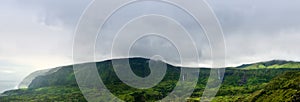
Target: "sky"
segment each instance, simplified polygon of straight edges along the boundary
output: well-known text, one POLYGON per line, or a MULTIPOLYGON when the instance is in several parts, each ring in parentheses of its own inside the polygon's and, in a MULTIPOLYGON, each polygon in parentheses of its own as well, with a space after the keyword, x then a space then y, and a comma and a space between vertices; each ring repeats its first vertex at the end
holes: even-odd
MULTIPOLYGON (((79 19, 85 9, 89 4, 91 0, 8 0, 1 0, 0 3, 0 64, 0 84, 4 82, 10 81, 15 84, 21 81, 27 75, 34 71, 43 69, 52 68, 64 65, 68 65, 73 63, 72 54, 72 48, 74 32, 79 19)), ((300 9, 300 0, 225 0, 206 0, 216 15, 223 30, 224 36, 226 43, 226 66, 235 66, 240 64, 277 59, 300 61, 300 39, 300 9)), ((134 45, 130 53, 137 56, 146 56, 150 57, 156 54, 160 54, 167 60, 175 64, 178 62, 176 48, 168 41, 156 36, 150 36, 138 40, 134 45)), ((205 65, 209 64, 209 47, 204 35, 191 35, 197 39, 196 43, 200 53, 201 65, 205 65)), ((97 60, 103 60, 108 58, 108 54, 107 48, 110 48, 111 40, 113 36, 108 34, 101 37, 97 46, 97 60)), ((175 17, 180 11, 169 7, 161 8, 168 12, 166 15, 175 17)), ((141 9, 137 11, 130 8, 124 8, 124 12, 130 14, 138 14, 135 12, 145 12, 147 9, 141 9)), ((121 13, 114 16, 111 23, 119 17, 123 17, 121 13)), ((178 19, 189 25, 194 25, 191 21, 184 21, 184 19, 178 19)), ((157 6, 154 4, 147 4, 151 7, 157 6)), ((141 26, 136 26, 136 30, 141 29, 141 26)), ((196 30, 191 26, 190 30, 196 30)), ((182 41, 183 44, 189 41, 182 41)), ((185 46, 189 47, 188 42, 185 46)), ((175 29, 173 33, 177 33, 175 29)), ((107 29, 108 32, 112 29, 107 29)), ((152 22, 149 21, 144 24, 152 22)))

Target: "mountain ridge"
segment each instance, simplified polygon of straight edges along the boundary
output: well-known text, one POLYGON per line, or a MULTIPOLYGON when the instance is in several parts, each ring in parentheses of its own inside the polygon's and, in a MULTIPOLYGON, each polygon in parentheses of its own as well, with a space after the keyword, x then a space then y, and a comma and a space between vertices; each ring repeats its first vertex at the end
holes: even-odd
POLYGON ((235 67, 238 68, 248 69, 263 68, 300 68, 300 62, 295 61, 281 60, 271 60, 267 61, 264 61, 258 62, 247 64, 243 64, 239 66, 235 67))
MULTIPOLYGON (((46 73, 51 74, 47 72, 50 71, 54 69, 59 70, 60 68, 72 66, 80 64, 95 63, 104 62, 108 62, 114 60, 131 59, 138 59, 151 60, 150 58, 140 57, 133 57, 129 58, 123 58, 109 59, 97 62, 91 62, 81 63, 70 65, 66 65, 54 68, 47 69, 43 70, 40 70, 33 72, 30 74, 25 78, 23 80, 18 86, 20 87, 18 88, 26 88, 28 87, 30 83, 23 84, 26 82, 30 82, 35 79, 30 77, 29 78, 31 79, 28 79, 28 76, 33 76, 31 75, 35 73, 40 71, 44 72, 39 75, 44 75, 46 73), (28 81, 23 81, 26 80, 28 81)), ((267 65, 271 63, 271 65, 278 64, 280 65, 288 63, 295 63, 299 64, 297 68, 300 68, 300 62, 295 61, 281 60, 271 60, 267 61, 262 61, 248 64, 244 64, 234 67, 225 67, 227 68, 231 68, 248 69, 261 69, 260 65, 267 65), (255 68, 256 67, 258 68, 255 68)), ((165 61, 159 60, 168 65, 170 65, 176 67, 183 67, 181 66, 176 66, 169 63, 165 61)), ((197 67, 184 67, 187 68, 199 68, 197 67)), ((211 68, 203 67, 198 67, 201 68, 205 68, 209 69, 211 68)), ((262 67, 265 68, 269 68, 267 67, 262 67)))
MULTIPOLYGON (((5 100, 28 101, 43 101, 49 99, 60 101, 68 101, 85 100, 81 93, 77 84, 72 65, 67 66, 59 67, 54 73, 38 76, 32 81, 27 89, 23 89, 11 90, 3 93, 7 96, 2 96, 5 100)), ((167 72, 163 80, 159 84, 152 88, 143 90, 144 89, 136 89, 129 86, 123 83, 118 77, 115 73, 112 64, 112 60, 105 60, 107 61, 95 62, 98 72, 103 82, 112 93, 121 99, 127 101, 139 101, 152 100, 150 101, 158 100, 168 95, 168 93, 172 91, 178 81, 179 80, 183 80, 183 78, 179 76, 182 68, 187 68, 185 67, 179 67, 173 66, 167 63, 167 72)), ((245 99, 248 97, 252 96, 252 93, 261 90, 268 85, 267 83, 275 77, 285 72, 290 71, 300 72, 300 68, 273 68, 269 69, 267 68, 263 68, 244 70, 243 66, 240 68, 227 68, 225 71, 223 82, 217 95, 216 96, 216 100, 230 99, 229 101, 236 101, 240 98, 245 99)), ((193 100, 196 101, 200 99, 196 97, 202 96, 204 87, 209 83, 208 78, 210 75, 212 69, 208 68, 202 68, 199 74, 195 74, 196 75, 199 77, 197 85, 194 92, 189 100, 193 100)), ((137 58, 129 58, 129 62, 132 70, 136 75, 142 77, 146 77, 150 72, 148 62, 151 59, 137 58)), ((285 61, 268 61, 274 63, 283 64, 288 63, 285 61)), ((89 84, 92 81, 86 80, 89 84)), ((263 64, 268 64, 268 62, 264 62, 263 64)), ((188 81, 187 78, 189 77, 185 77, 186 81, 188 81)), ((103 97, 99 99, 107 99, 103 97)), ((174 100, 178 100, 175 97, 174 100)), ((273 65, 272 63, 269 65, 273 65)), ((194 74, 190 74, 193 76, 194 74)))

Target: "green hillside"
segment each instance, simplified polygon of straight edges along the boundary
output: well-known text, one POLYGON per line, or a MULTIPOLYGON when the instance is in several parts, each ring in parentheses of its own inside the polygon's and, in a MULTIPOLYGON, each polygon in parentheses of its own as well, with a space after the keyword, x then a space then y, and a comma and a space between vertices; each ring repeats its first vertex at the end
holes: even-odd
POLYGON ((300 68, 300 62, 287 61, 281 60, 273 60, 271 61, 261 62, 250 64, 245 64, 237 67, 237 68, 250 69, 254 69, 269 68, 300 68))
POLYGON ((260 90, 254 94, 253 95, 251 100, 256 101, 270 101, 268 102, 280 101, 299 102, 300 100, 300 72, 287 72, 275 78, 269 82, 266 86, 266 87, 261 90, 260 90))
MULTIPOLYGON (((294 91, 299 89, 299 77, 300 69, 294 67, 272 68, 248 68, 250 66, 254 66, 258 63, 236 68, 227 68, 224 77, 222 85, 214 100, 213 101, 253 101, 267 100, 268 95, 277 95, 282 96, 281 100, 286 101, 293 100, 299 96, 299 91, 294 91), (243 69, 247 67, 248 70, 243 69)), ((86 101, 78 88, 72 66, 64 66, 57 70, 57 71, 50 74, 38 76, 32 81, 27 89, 22 89, 7 91, 0 97, 0 101, 9 101, 13 102, 28 101, 39 102, 56 101, 79 102, 86 101)), ((154 101, 162 99, 170 93, 176 85, 179 79, 180 80, 179 76, 182 68, 176 67, 171 65, 167 65, 167 72, 163 80, 159 84, 152 88, 146 89, 138 89, 130 87, 119 80, 112 67, 112 60, 100 62, 96 63, 99 74, 107 88, 116 96, 121 99, 127 101, 154 101)), ((210 69, 202 68, 200 71, 198 82, 196 87, 192 95, 189 99, 183 99, 186 101, 198 101, 203 92, 210 74, 210 69)), ((130 58, 130 65, 134 73, 142 77, 146 77, 151 72, 148 67, 149 59, 137 58, 130 58)), ((293 65, 297 62, 279 61, 271 61, 259 63, 266 66, 283 65, 293 65)), ((95 96, 100 100, 113 101, 99 95, 95 94, 95 96)), ((184 101, 181 99, 177 99, 175 95, 173 100, 169 101, 184 101)), ((90 89, 91 93, 98 90, 90 89)))

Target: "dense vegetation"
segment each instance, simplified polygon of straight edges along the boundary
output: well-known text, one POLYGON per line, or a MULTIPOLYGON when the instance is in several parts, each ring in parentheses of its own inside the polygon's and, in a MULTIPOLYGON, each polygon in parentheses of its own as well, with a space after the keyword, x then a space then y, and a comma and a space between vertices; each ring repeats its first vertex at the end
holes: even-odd
POLYGON ((254 94, 253 93, 252 100, 259 101, 288 101, 299 102, 300 100, 300 72, 286 72, 286 73, 275 78, 268 83, 264 89, 260 90, 254 94))
POLYGON ((50 87, 46 87, 33 89, 21 89, 9 91, 5 92, 4 94, 9 96, 5 96, 0 99, 1 102, 8 102, 6 101, 13 102, 51 102, 56 101, 75 102, 84 102, 85 100, 78 87, 74 87, 58 86, 54 86, 50 87))
MULTIPOLYGON (((300 69, 298 62, 278 61, 271 61, 245 65, 235 68, 227 68, 224 77, 222 85, 214 100, 212 101, 272 101, 276 100, 287 101, 299 101, 300 91, 299 93, 300 77, 300 69), (273 66, 280 66, 283 68, 275 67, 273 66)), ((79 102, 86 101, 78 88, 72 66, 65 66, 53 73, 36 77, 31 83, 27 89, 22 89, 7 91, 0 99, 0 101, 13 101, 17 102, 24 101, 33 101, 38 102, 43 101, 70 101, 79 102)), ((96 63, 99 74, 107 88, 116 96, 121 99, 127 101, 153 101, 162 99, 170 93, 176 85, 178 80, 182 80, 179 76, 181 68, 170 65, 167 65, 167 72, 163 80, 157 86, 147 89, 138 89, 130 87, 119 80, 112 67, 112 62, 110 61, 105 61, 96 63)), ((198 101, 202 95, 210 73, 210 69, 202 68, 200 71, 198 82, 196 87, 191 97, 183 100, 190 101, 198 101)), ((135 74, 142 77, 146 77, 151 72, 148 66, 149 60, 140 58, 131 58, 130 63, 131 67, 135 74)), ((105 100, 106 97, 101 97, 101 95, 94 95, 101 99, 105 100)), ((183 101, 174 96, 174 100, 169 101, 183 101)), ((91 90, 91 92, 98 90, 91 90)))

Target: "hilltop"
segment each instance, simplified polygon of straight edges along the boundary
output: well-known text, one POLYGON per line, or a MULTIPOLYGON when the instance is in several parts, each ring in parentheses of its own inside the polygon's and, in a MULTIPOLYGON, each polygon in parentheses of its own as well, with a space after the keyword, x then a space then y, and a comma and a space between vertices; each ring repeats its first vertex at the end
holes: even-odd
POLYGON ((291 61, 281 60, 270 60, 272 61, 267 61, 254 63, 248 64, 244 64, 240 66, 239 66, 235 68, 251 69, 269 68, 300 68, 300 62, 291 61))
MULTIPOLYGON (((233 68, 227 68, 224 77, 222 85, 214 100, 212 101, 241 101, 258 100, 267 96, 262 92, 268 92, 271 90, 268 86, 275 86, 281 88, 281 84, 275 83, 275 81, 290 75, 283 73, 294 72, 300 72, 298 65, 298 62, 277 60, 261 62, 241 66, 233 68)), ((77 85, 72 65, 64 66, 44 71, 35 72, 26 79, 27 84, 21 84, 24 85, 28 85, 26 88, 15 90, 6 91, 0 99, 7 101, 43 101, 47 100, 64 101, 86 101, 83 96, 77 85)), ((126 101, 153 101, 162 99, 170 93, 176 85, 179 80, 183 80, 179 76, 182 68, 165 63, 167 66, 167 72, 165 76, 159 84, 152 88, 146 89, 139 89, 133 88, 123 83, 116 75, 112 67, 112 60, 105 60, 107 61, 96 62, 97 70, 107 88, 115 95, 119 98, 126 101)), ((202 94, 205 87, 208 81, 211 69, 207 68, 201 68, 197 85, 192 95, 189 99, 181 99, 175 96, 173 101, 180 100, 193 101, 197 101, 202 94)), ((151 73, 148 65, 150 59, 140 58, 129 58, 129 62, 132 69, 135 74, 141 77, 145 77, 151 73)), ((100 100, 113 101, 99 95, 95 95, 100 100)), ((293 80, 298 74, 292 74, 289 79, 293 80)), ((287 96, 284 92, 279 94, 287 96)), ((292 88, 292 86, 287 85, 288 88, 292 88)), ((124 60, 122 59, 112 59, 115 60, 124 60)), ((96 90, 91 90, 91 92, 98 91, 96 90)), ((280 81, 288 80, 286 78, 280 81)), ((286 90, 290 93, 294 91, 292 91, 286 90)), ((81 65, 89 64, 90 63, 85 63, 81 65)), ((295 82, 289 81, 291 83, 295 82)))

